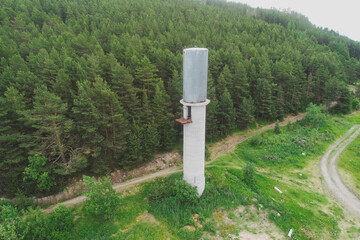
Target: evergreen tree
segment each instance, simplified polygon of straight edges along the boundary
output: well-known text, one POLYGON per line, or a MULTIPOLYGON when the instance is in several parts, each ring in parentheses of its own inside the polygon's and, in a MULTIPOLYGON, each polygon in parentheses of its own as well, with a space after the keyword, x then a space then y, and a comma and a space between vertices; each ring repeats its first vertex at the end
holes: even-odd
POLYGON ((155 93, 153 102, 152 107, 153 105, 153 111, 155 122, 158 127, 158 131, 160 138, 159 147, 162 149, 170 149, 170 148, 174 142, 175 133, 174 126, 174 117, 170 110, 170 98, 166 93, 162 81, 160 81, 155 89, 155 93))
POLYGON ((112 78, 111 89, 118 95, 122 105, 127 113, 128 117, 133 117, 138 114, 139 108, 139 100, 137 96, 138 89, 135 88, 133 84, 134 79, 125 66, 122 66, 118 64, 115 67, 114 72, 112 78))
POLYGON ((173 101, 170 102, 172 111, 170 111, 174 114, 175 118, 180 118, 182 115, 182 107, 179 103, 179 102, 182 97, 182 78, 179 74, 177 70, 174 70, 173 75, 168 84, 168 95, 172 97, 171 98, 173 101))
POLYGON ((124 111, 116 95, 102 79, 98 77, 92 86, 89 82, 78 83, 79 91, 78 95, 75 97, 73 110, 77 123, 77 127, 80 131, 81 137, 80 142, 86 142, 83 146, 84 151, 86 154, 91 156, 93 171, 108 171, 108 167, 113 161, 121 166, 124 159, 126 150, 127 122, 124 116, 124 111), (103 169, 97 169, 99 164, 103 164, 103 169))
POLYGON ((5 192, 12 196, 20 189, 22 189, 21 182, 22 184, 22 173, 26 165, 26 159, 25 157, 27 152, 22 143, 23 139, 27 129, 24 125, 23 117, 23 113, 25 109, 25 100, 23 95, 18 92, 15 88, 11 87, 5 92, 5 97, 0 97, 0 194, 2 187, 5 192))
POLYGON ((232 75, 228 66, 226 65, 225 65, 218 79, 217 86, 217 90, 218 98, 220 98, 223 94, 225 91, 225 89, 227 89, 232 85, 229 85, 233 82, 232 75))
POLYGON ((275 104, 274 118, 281 121, 284 119, 285 108, 284 99, 284 94, 283 90, 281 86, 279 86, 275 88, 276 92, 276 97, 275 102, 274 106, 275 104))
POLYGON ((225 136, 230 133, 230 132, 235 126, 235 120, 236 114, 235 116, 235 111, 231 97, 227 89, 225 89, 224 93, 223 93, 219 102, 218 114, 217 114, 219 121, 219 129, 221 136, 225 136))
POLYGON ((262 118, 268 120, 272 120, 273 118, 273 108, 272 91, 270 83, 265 79, 258 79, 256 88, 257 90, 257 95, 256 93, 257 101, 257 115, 262 118))
POLYGON ((246 128, 250 126, 250 124, 254 123, 255 119, 254 118, 255 111, 256 109, 254 103, 254 102, 251 97, 247 98, 244 98, 242 102, 236 112, 237 118, 236 117, 237 122, 237 126, 240 128, 246 128))
POLYGON ((137 67, 135 76, 136 82, 136 87, 141 89, 143 88, 145 89, 149 99, 150 99, 154 96, 153 95, 155 88, 159 81, 159 77, 158 79, 156 75, 157 70, 155 66, 151 63, 149 59, 145 56, 140 62, 137 67))
POLYGON ((69 148, 67 145, 67 141, 70 136, 70 132, 72 127, 72 121, 66 117, 67 105, 59 97, 54 94, 49 92, 46 86, 43 85, 35 90, 34 102, 34 106, 26 115, 30 122, 32 122, 32 127, 36 129, 33 136, 34 138, 34 142, 33 151, 44 156, 49 159, 50 162, 57 163, 63 170, 62 174, 66 174, 70 173, 68 168, 69 160, 69 148))
POLYGON ((219 130, 218 112, 219 108, 218 101, 216 97, 216 91, 213 80, 210 74, 208 74, 208 89, 207 94, 210 101, 209 105, 207 105, 206 110, 206 139, 209 140, 213 140, 220 136, 219 130))

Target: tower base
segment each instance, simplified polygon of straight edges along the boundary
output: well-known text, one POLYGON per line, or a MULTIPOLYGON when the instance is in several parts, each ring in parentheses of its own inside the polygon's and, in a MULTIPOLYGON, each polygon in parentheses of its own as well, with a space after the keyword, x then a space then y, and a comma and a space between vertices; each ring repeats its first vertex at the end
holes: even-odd
POLYGON ((211 101, 207 100, 199 103, 187 103, 182 100, 180 101, 184 107, 184 119, 191 119, 191 122, 183 125, 184 130, 183 147, 184 145, 183 154, 183 171, 184 175, 183 179, 191 185, 197 187, 197 191, 199 194, 201 196, 205 188, 205 177, 204 173, 205 163, 205 133, 206 111, 206 105, 211 101))

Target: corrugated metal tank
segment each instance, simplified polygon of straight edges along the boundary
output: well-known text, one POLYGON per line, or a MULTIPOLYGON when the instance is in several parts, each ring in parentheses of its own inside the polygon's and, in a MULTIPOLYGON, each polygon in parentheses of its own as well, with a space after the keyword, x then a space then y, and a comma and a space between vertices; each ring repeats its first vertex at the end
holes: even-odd
POLYGON ((208 49, 204 48, 189 48, 183 50, 183 98, 184 102, 193 103, 197 103, 202 102, 206 100, 207 92, 207 84, 208 62, 208 49))

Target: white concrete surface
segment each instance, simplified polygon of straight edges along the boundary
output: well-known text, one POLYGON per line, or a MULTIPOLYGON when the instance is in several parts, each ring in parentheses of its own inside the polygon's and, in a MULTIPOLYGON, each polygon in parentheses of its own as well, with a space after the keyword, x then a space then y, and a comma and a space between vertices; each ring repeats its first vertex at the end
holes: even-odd
POLYGON ((188 110, 187 108, 191 106, 191 115, 192 123, 184 124, 183 151, 183 166, 184 180, 193 186, 197 187, 198 194, 201 196, 205 188, 205 177, 204 173, 205 163, 205 134, 206 112, 206 105, 211 101, 207 100, 202 103, 191 104, 181 101, 184 106, 184 118, 187 118, 188 110))

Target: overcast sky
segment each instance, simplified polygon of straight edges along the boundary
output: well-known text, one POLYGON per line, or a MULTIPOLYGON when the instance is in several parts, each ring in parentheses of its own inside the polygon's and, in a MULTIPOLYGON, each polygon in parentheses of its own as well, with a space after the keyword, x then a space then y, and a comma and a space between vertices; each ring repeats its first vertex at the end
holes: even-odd
POLYGON ((348 37, 353 40, 360 41, 360 0, 227 0, 230 1, 244 3, 252 7, 284 9, 290 9, 306 16, 311 22, 317 26, 332 29, 340 34, 348 37))

